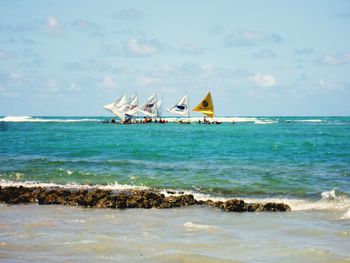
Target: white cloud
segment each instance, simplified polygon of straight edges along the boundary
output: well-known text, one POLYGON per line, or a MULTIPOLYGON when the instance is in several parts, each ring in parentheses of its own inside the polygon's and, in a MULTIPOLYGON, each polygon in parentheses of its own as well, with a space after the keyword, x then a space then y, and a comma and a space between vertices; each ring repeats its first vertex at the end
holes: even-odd
POLYGON ((144 86, 153 85, 161 83, 161 79, 147 76, 140 76, 138 80, 141 86, 144 86))
POLYGON ((195 55, 202 54, 204 50, 203 51, 203 47, 202 49, 199 44, 195 43, 188 43, 184 45, 183 45, 181 49, 181 53, 182 52, 186 54, 195 55))
POLYGON ((208 77, 208 76, 213 74, 213 66, 210 64, 202 64, 201 66, 200 64, 200 68, 202 71, 202 76, 204 77, 208 77))
POLYGON ((277 83, 274 77, 270 75, 266 75, 261 73, 255 73, 255 74, 252 78, 252 79, 258 86, 263 87, 271 87, 276 86, 277 83))
POLYGON ((256 59, 271 59, 276 58, 276 57, 275 53, 271 50, 267 49, 262 49, 257 52, 253 54, 253 57, 256 59))
POLYGON ((58 83, 56 79, 49 79, 47 83, 47 87, 48 87, 50 92, 58 92, 59 90, 58 83))
POLYGON ((101 85, 102 87, 110 89, 113 89, 117 87, 117 84, 112 76, 105 76, 102 80, 101 85))
POLYGON ((0 59, 6 58, 7 56, 5 51, 4 50, 0 50, 0 59))
POLYGON ((326 88, 330 90, 338 90, 344 88, 344 85, 345 87, 347 83, 339 81, 335 81, 325 80, 321 79, 319 82, 320 86, 324 88, 326 88))
POLYGON ((127 50, 130 54, 135 55, 142 56, 146 56, 154 54, 157 50, 156 46, 151 42, 143 41, 139 41, 141 40, 134 38, 132 38, 128 41, 127 46, 127 50))
POLYGON ((143 12, 139 11, 141 10, 133 9, 127 9, 119 12, 115 17, 115 18, 119 20, 132 21, 137 21, 143 18, 144 16, 143 12))
POLYGON ((209 33, 213 35, 218 35, 224 32, 225 29, 223 25, 219 24, 215 24, 211 26, 209 30, 209 33))
POLYGON ((260 31, 243 31, 239 30, 237 31, 233 31, 225 36, 224 41, 225 48, 226 47, 233 47, 237 46, 242 47, 249 47, 261 45, 266 44, 279 44, 283 42, 283 38, 278 34, 274 33, 270 34, 260 31))
POLYGON ((325 55, 322 59, 322 63, 328 65, 337 65, 346 64, 350 63, 350 53, 344 53, 344 54, 333 56, 335 55, 325 55))
POLYGON ((69 87, 68 86, 68 90, 73 91, 81 91, 81 88, 74 83, 71 83, 69 87))
POLYGON ((21 80, 23 76, 21 74, 14 72, 13 71, 10 75, 10 78, 14 80, 21 80))
POLYGON ((59 31, 60 26, 58 21, 55 17, 51 16, 50 15, 47 19, 46 28, 48 32, 55 32, 59 31))

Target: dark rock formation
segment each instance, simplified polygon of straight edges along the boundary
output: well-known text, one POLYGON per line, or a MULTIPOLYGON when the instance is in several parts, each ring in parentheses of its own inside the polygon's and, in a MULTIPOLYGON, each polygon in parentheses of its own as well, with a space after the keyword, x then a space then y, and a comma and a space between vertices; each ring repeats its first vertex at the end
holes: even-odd
POLYGON ((55 204, 64 205, 88 207, 109 208, 118 208, 122 209, 129 208, 168 208, 189 206, 198 205, 205 205, 223 210, 229 212, 258 212, 262 211, 279 212, 290 211, 290 207, 282 203, 268 203, 264 204, 258 203, 246 203, 242 200, 232 199, 225 202, 208 200, 206 201, 196 200, 191 194, 187 195, 182 192, 179 196, 174 192, 167 192, 172 194, 169 197, 156 191, 144 190, 129 190, 119 191, 103 190, 95 188, 88 189, 71 189, 55 187, 44 188, 42 187, 25 187, 21 186, 17 187, 11 186, 9 187, 0 187, 0 201, 9 204, 32 203, 37 203, 40 205, 51 205, 55 204))

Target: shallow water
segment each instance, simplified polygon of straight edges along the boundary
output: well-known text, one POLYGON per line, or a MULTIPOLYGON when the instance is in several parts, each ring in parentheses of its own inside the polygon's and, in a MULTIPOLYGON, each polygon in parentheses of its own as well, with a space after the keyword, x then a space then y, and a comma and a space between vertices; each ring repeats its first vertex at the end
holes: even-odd
POLYGON ((147 210, 139 209, 120 210, 104 209, 86 209, 75 207, 27 205, 8 206, 0 205, 0 225, 2 230, 0 234, 0 259, 7 262, 23 262, 27 261, 44 262, 169 262, 348 262, 350 258, 350 221, 339 219, 340 214, 313 211, 280 213, 228 213, 204 207, 183 208, 162 210, 154 209, 147 210))

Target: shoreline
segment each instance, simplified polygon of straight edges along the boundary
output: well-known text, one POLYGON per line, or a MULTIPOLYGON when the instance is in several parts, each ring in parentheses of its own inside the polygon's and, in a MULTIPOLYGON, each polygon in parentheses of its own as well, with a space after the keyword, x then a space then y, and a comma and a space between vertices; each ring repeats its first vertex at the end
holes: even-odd
POLYGON ((167 192, 171 195, 167 196, 155 190, 137 190, 133 189, 116 191, 99 189, 100 188, 82 189, 74 189, 54 187, 26 187, 22 186, 8 186, 4 187, 0 186, 0 202, 8 204, 17 204, 36 203, 40 205, 58 205, 79 206, 87 208, 107 208, 120 209, 139 208, 148 209, 152 208, 163 209, 179 207, 196 206, 206 206, 216 208, 228 212, 282 212, 291 211, 290 205, 282 203, 247 203, 239 199, 231 199, 226 201, 196 200, 192 194, 181 194, 179 195, 175 192, 167 192))

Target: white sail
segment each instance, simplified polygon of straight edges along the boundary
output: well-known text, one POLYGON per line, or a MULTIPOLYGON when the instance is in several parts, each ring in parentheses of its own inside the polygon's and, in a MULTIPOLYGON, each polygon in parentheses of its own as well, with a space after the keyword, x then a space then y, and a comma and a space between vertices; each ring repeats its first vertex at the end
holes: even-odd
POLYGON ((183 116, 189 116, 189 99, 187 95, 185 95, 177 104, 172 107, 167 109, 167 111, 169 111, 171 113, 183 116))
POLYGON ((127 102, 125 94, 124 95, 120 97, 117 101, 104 106, 104 108, 108 110, 118 117, 123 121, 125 120, 125 110, 127 107, 127 102))
POLYGON ((162 101, 161 99, 157 101, 157 105, 156 105, 157 107, 156 114, 158 118, 161 118, 162 114, 162 101))
POLYGON ((138 114, 138 99, 137 95, 132 95, 129 99, 127 105, 128 103, 128 108, 126 112, 126 115, 131 116, 137 116, 138 114))
POLYGON ((157 99, 156 94, 154 94, 148 98, 146 102, 142 105, 140 107, 138 110, 139 112, 143 114, 151 117, 155 117, 157 113, 156 114, 157 108, 156 103, 157 105, 157 99))

